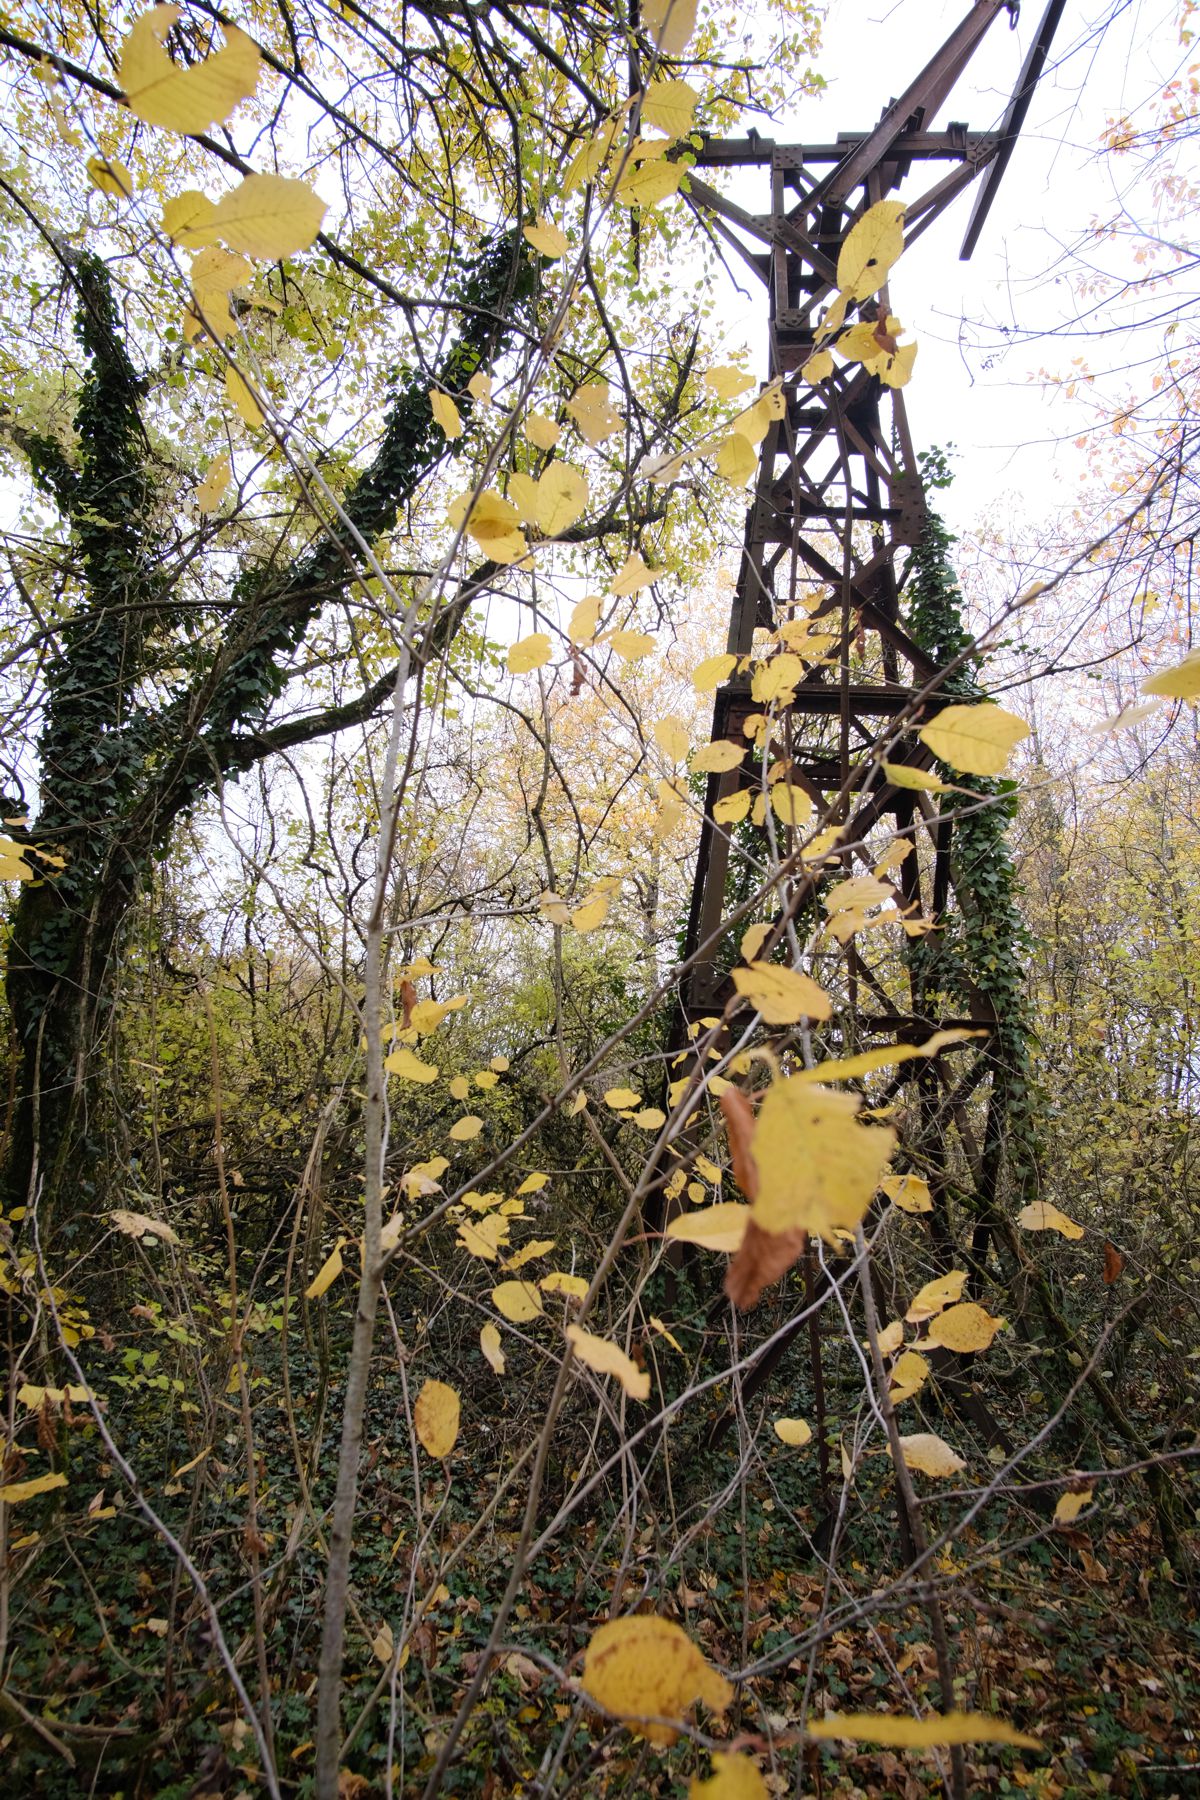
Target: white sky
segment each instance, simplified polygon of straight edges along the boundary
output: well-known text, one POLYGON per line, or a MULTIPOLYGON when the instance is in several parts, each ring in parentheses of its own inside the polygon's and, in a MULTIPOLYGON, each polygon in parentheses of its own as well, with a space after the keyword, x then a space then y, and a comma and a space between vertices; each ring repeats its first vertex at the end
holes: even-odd
MULTIPOLYGON (((1040 365, 1058 372, 1083 352, 1094 367, 1120 366, 1124 341, 1043 337, 1075 319, 1078 265, 1068 253, 1096 218, 1113 215, 1117 181, 1132 173, 1097 150, 1107 118, 1143 108, 1188 59, 1180 50, 1171 0, 1069 0, 1044 76, 973 259, 964 265, 957 257, 979 184, 967 190, 901 261, 892 277, 893 305, 921 349, 906 399, 917 448, 952 442, 959 448, 955 486, 938 501, 955 529, 967 529, 1000 494, 1027 516, 1044 516, 1074 498, 1084 465, 1074 442, 1091 415, 1061 399, 1052 401, 1034 379, 1040 365), (1114 12, 1118 14, 1096 42, 1095 20, 1114 12), (1017 326, 1020 334, 1006 347, 1000 328, 1017 326)), ((969 8, 969 0, 831 0, 818 67, 829 85, 796 118, 775 126, 775 141, 811 141, 872 127, 885 104, 903 90, 969 8)), ((1017 30, 998 17, 936 124, 962 119, 974 130, 990 129, 1004 111, 1046 0, 1025 0, 1017 30)), ((731 339, 741 336, 765 357, 758 294, 748 307, 734 297, 730 311, 731 339)), ((767 210, 766 173, 747 170, 739 179, 738 198, 755 210, 767 210)))

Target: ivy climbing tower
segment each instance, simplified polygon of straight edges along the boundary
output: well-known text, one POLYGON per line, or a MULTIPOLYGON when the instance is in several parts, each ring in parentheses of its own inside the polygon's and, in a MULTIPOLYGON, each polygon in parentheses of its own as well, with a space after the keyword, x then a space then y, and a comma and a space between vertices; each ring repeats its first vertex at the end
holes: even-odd
POLYGON ((714 704, 711 751, 697 759, 708 778, 673 1049, 677 1077, 700 1021, 723 1012, 751 921, 768 929, 787 914, 803 940, 836 944, 841 961, 840 1007, 822 1028, 833 1054, 924 1041, 941 1029, 971 1030, 956 1056, 907 1064, 893 1086, 915 1084, 919 1160, 943 1187, 949 1179, 942 1141, 957 1132, 972 1194, 967 1220, 939 1205, 930 1229, 966 1236, 982 1262, 1003 1144, 1023 1085, 1023 1019, 1011 990, 1018 920, 1005 875, 1003 792, 987 781, 960 782, 916 735, 921 723, 949 702, 978 699, 943 532, 930 507, 902 396, 913 360, 890 308, 885 265, 933 225, 968 186, 979 184, 961 255, 972 253, 1041 74, 1066 0, 1049 0, 1003 120, 984 132, 937 122, 956 83, 1000 16, 1017 12, 1007 0, 978 0, 874 128, 820 143, 779 144, 756 138, 707 141, 690 187, 717 237, 766 287, 770 359, 761 442, 714 704), (705 169, 754 168, 769 182, 769 210, 754 214, 705 182, 705 169), (894 244, 875 269, 848 276, 845 252, 853 237, 859 266, 872 257, 866 220, 891 222, 894 244), (771 866, 783 873, 754 909, 742 904, 771 866), (824 861, 811 833, 822 818, 837 827, 824 861), (827 897, 837 883, 846 901, 830 911, 827 897), (955 783, 950 802, 938 793, 939 776, 955 783))

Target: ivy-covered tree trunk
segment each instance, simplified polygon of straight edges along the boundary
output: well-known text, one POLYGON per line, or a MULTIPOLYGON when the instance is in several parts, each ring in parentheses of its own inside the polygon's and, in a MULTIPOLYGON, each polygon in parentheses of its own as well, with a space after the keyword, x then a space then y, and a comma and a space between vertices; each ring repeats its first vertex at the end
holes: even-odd
MULTIPOLYGON (((105 266, 92 256, 69 259, 85 370, 76 411, 78 449, 71 457, 49 438, 20 438, 34 480, 69 526, 78 594, 47 665, 35 821, 17 833, 55 860, 19 893, 11 916, 5 984, 22 1062, 2 1184, 6 1205, 27 1203, 36 1192, 58 1225, 89 1210, 93 1107, 112 1005, 114 966, 130 908, 176 820, 202 796, 272 753, 371 717, 392 685, 391 673, 352 702, 268 726, 267 713, 287 683, 288 661, 321 609, 356 577, 353 537, 339 525, 290 566, 248 567, 233 585, 218 646, 202 657, 188 638, 169 574, 170 547, 155 531, 159 511, 141 413, 143 386, 128 355, 105 266), (189 671, 174 687, 160 672, 175 667, 189 671)), ((393 525, 398 510, 445 453, 445 437, 431 415, 428 373, 399 381, 378 450, 341 502, 354 532, 368 543, 393 525)), ((464 309, 461 335, 436 372, 436 384, 456 393, 520 326, 533 288, 531 257, 518 232, 505 232, 485 246, 454 298, 464 309)), ((433 633, 441 650, 465 610, 466 601, 442 611, 433 633)), ((20 802, 4 796, 4 813, 11 817, 20 802)))

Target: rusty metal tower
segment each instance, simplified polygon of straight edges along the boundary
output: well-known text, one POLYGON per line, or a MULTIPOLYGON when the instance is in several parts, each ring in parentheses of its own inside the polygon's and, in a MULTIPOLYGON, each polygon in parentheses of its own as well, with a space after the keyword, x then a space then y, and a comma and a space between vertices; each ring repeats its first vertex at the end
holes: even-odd
MULTIPOLYGON (((957 123, 930 129, 973 54, 1002 12, 1015 22, 1015 0, 976 0, 960 24, 873 129, 821 143, 779 145, 759 138, 710 140, 697 156, 701 168, 759 167, 770 179, 770 211, 753 214, 693 175, 691 195, 708 214, 712 230, 766 286, 769 310, 769 377, 780 382, 785 405, 763 439, 729 623, 727 651, 746 658, 760 626, 774 633, 796 616, 819 619, 833 649, 807 666, 779 728, 791 783, 806 789, 819 813, 840 793, 844 843, 860 842, 887 817, 909 832, 918 830, 923 807, 914 792, 874 782, 868 798, 856 793, 882 733, 940 676, 939 666, 904 627, 904 587, 925 520, 925 497, 900 389, 886 387, 861 364, 848 364, 814 387, 799 374, 817 346, 821 314, 835 296, 838 247, 865 209, 905 188, 905 245, 931 227, 964 189, 983 177, 961 253, 971 255, 1044 66, 1066 0, 1049 0, 1002 123, 981 133, 957 123)), ((680 999, 680 1027, 720 1008, 729 991, 720 949, 733 847, 730 830, 714 821, 714 806, 745 781, 744 770, 709 776, 685 951, 694 960, 680 999)), ((952 826, 929 811, 924 853, 908 857, 898 878, 906 908, 935 927, 954 899, 952 826)), ((896 1000, 895 983, 878 981, 853 940, 847 952, 858 1003, 857 1030, 901 1034, 946 1020, 918 1020, 896 1000)), ((712 737, 742 742, 745 723, 758 711, 748 674, 735 675, 716 692, 712 737)), ((969 1022, 990 1024, 982 997, 969 1022)), ((929 764, 915 741, 902 756, 929 764)))

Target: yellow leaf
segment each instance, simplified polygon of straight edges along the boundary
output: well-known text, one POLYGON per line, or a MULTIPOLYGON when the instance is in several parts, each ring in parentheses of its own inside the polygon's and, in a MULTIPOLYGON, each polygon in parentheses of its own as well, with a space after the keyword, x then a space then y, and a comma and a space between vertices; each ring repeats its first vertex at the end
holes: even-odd
POLYGON ((605 122, 593 136, 587 140, 568 166, 563 182, 563 194, 568 196, 581 186, 594 180, 612 150, 620 123, 619 117, 605 122))
POLYGON ((686 46, 695 28, 698 0, 643 0, 641 11, 642 23, 664 56, 672 58, 679 57, 686 46))
POLYGON ((503 1317, 514 1323, 525 1323, 542 1314, 544 1309, 538 1289, 529 1283, 517 1280, 507 1280, 493 1288, 491 1296, 493 1304, 503 1317))
POLYGON ((899 1357, 891 1373, 892 1384, 889 1397, 894 1406, 914 1396, 929 1377, 932 1368, 926 1358, 914 1351, 908 1351, 899 1357))
POLYGON ((549 634, 536 631, 510 647, 507 654, 507 667, 512 674, 524 674, 543 666, 550 660, 552 649, 549 634))
POLYGON ((652 653, 656 647, 656 640, 652 635, 634 630, 617 630, 608 634, 607 641, 624 661, 638 661, 652 653))
POLYGON ((506 1359, 501 1346, 501 1338, 497 1327, 489 1321, 480 1330, 480 1345, 482 1353, 495 1373, 501 1376, 506 1373, 506 1359))
POLYGON ((881 767, 885 780, 892 785, 903 789, 939 793, 952 792, 952 788, 933 772, 920 769, 911 765, 883 762, 881 767))
POLYGON ((233 364, 226 365, 225 384, 227 397, 244 423, 251 428, 263 425, 264 417, 256 396, 241 373, 233 364))
POLYGON ((910 1172, 906 1174, 885 1176, 881 1184, 881 1189, 900 1210, 910 1214, 923 1214, 933 1210, 933 1202, 928 1182, 917 1174, 910 1172))
POLYGON ((568 402, 566 408, 586 442, 591 445, 599 444, 621 427, 622 419, 610 402, 608 381, 600 381, 580 386, 568 402))
POLYGON ((755 378, 732 365, 721 365, 708 370, 703 377, 703 381, 719 400, 726 401, 732 400, 756 385, 755 378))
POLYGON ((537 224, 523 227, 523 235, 527 242, 541 255, 550 260, 555 260, 566 256, 570 250, 569 240, 559 227, 540 215, 537 224))
POLYGON ((609 909, 610 902, 609 895, 603 891, 595 894, 570 913, 570 921, 573 928, 580 934, 586 934, 597 928, 604 920, 609 909))
POLYGON ((726 739, 719 739, 697 750, 691 759, 690 766, 693 773, 728 772, 739 766, 744 760, 746 753, 745 746, 726 739))
POLYGON ((808 1736, 818 1739, 876 1743, 894 1748, 920 1748, 973 1743, 1000 1743, 1035 1749, 1043 1747, 1038 1739, 1020 1732, 1008 1723, 990 1715, 952 1712, 920 1719, 884 1714, 834 1714, 818 1720, 810 1719, 806 1728, 808 1736))
POLYGON ((553 421, 545 415, 535 411, 527 416, 523 428, 526 439, 537 448, 544 450, 550 450, 559 442, 560 429, 553 421))
POLYGON ((774 1430, 777 1437, 784 1443, 792 1447, 802 1447, 812 1440, 812 1429, 804 1419, 784 1417, 774 1420, 774 1430))
POLYGON ((652 723, 651 734, 654 740, 669 758, 677 763, 686 759, 690 744, 690 736, 686 727, 680 719, 672 715, 652 723))
POLYGON ((741 789, 718 800, 713 806, 712 815, 715 822, 722 825, 740 822, 748 814, 754 796, 750 789, 741 789))
POLYGON ((1017 1224, 1024 1229, 1031 1231, 1053 1230, 1070 1240, 1079 1240, 1084 1234, 1083 1229, 1049 1202, 1037 1201, 1027 1205, 1017 1214, 1017 1224))
POLYGON ((93 155, 86 162, 86 172, 92 185, 101 192, 119 199, 130 197, 134 190, 133 179, 127 167, 119 159, 93 155))
POLYGON ((215 203, 205 194, 197 190, 189 189, 165 203, 162 216, 162 229, 171 241, 184 248, 195 248, 212 242, 215 234, 208 229, 216 211, 215 203))
POLYGON ((765 438, 770 423, 782 415, 778 403, 782 397, 775 391, 767 391, 754 404, 730 421, 732 433, 742 437, 749 447, 757 446, 765 438))
POLYGON ((897 1320, 892 1322, 880 1332, 878 1341, 881 1354, 885 1356, 893 1354, 903 1344, 904 1334, 903 1322, 897 1320))
POLYGON ((804 1229, 835 1242, 837 1233, 854 1230, 864 1215, 897 1141, 891 1129, 863 1126, 857 1118, 858 1096, 784 1079, 773 1083, 763 1098, 752 1141, 752 1155, 759 1174, 759 1191, 751 1210, 756 1223, 767 1232, 783 1233, 804 1229))
POLYGON ((548 1239, 530 1240, 505 1262, 505 1268, 514 1273, 531 1261, 546 1255, 556 1247, 556 1240, 548 1239))
POLYGON ((541 530, 548 537, 556 536, 569 528, 583 513, 590 497, 587 481, 579 471, 567 463, 556 461, 547 468, 538 481, 535 518, 541 530))
POLYGON ((341 1250, 343 1240, 339 1239, 337 1246, 327 1259, 305 1293, 305 1298, 311 1300, 321 1297, 342 1273, 344 1267, 341 1250))
POLYGON ((783 824, 800 829, 809 822, 813 811, 813 803, 810 797, 802 788, 781 780, 770 788, 771 808, 783 824))
POLYGON ((714 1774, 707 1781, 694 1776, 689 1784, 688 1800, 769 1800, 769 1791, 759 1768, 749 1757, 736 1753, 725 1753, 714 1750, 712 1756, 714 1774))
POLYGON ((911 379, 918 348, 916 341, 899 346, 895 351, 882 353, 866 365, 870 373, 876 375, 886 387, 897 389, 906 386, 911 379))
POLYGON ((452 1098, 461 1101, 466 1099, 470 1092, 470 1082, 464 1075, 454 1076, 449 1085, 449 1091, 452 1098))
POLYGON ((0 1504, 17 1504, 47 1492, 59 1489, 69 1485, 65 1473, 56 1472, 18 1482, 0 1486, 0 1504))
POLYGON ((639 553, 632 553, 609 583, 613 595, 620 597, 633 595, 650 585, 661 571, 650 569, 639 553))
POLYGON ((612 1109, 618 1111, 629 1110, 639 1105, 642 1097, 636 1091, 626 1087, 613 1087, 606 1091, 604 1098, 606 1104, 612 1109))
POLYGON ((1005 1319, 992 1317, 982 1306, 972 1302, 952 1305, 937 1317, 927 1333, 924 1341, 927 1345, 944 1347, 957 1353, 969 1353, 988 1349, 998 1331, 1008 1323, 1005 1319))
POLYGON ((842 244, 837 264, 837 283, 839 290, 851 300, 863 300, 878 292, 887 280, 890 269, 903 251, 903 227, 905 208, 902 203, 884 200, 870 207, 854 224, 842 244))
POLYGON ((231 478, 231 462, 227 454, 214 459, 210 465, 203 481, 198 485, 196 493, 198 510, 203 514, 209 515, 216 511, 225 493, 231 478))
POLYGON ((674 1218, 666 1226, 664 1235, 672 1240, 694 1244, 699 1247, 734 1254, 741 1246, 750 1216, 750 1207, 738 1202, 725 1202, 674 1218))
POLYGON ((1066 1491, 1059 1498, 1056 1504, 1053 1517, 1055 1524, 1067 1524, 1073 1522, 1092 1501, 1094 1489, 1088 1488, 1081 1491, 1066 1491))
POLYGON ((539 1280, 539 1288, 548 1293, 559 1293, 575 1299, 582 1299, 586 1296, 589 1284, 582 1277, 558 1271, 552 1271, 539 1280))
MULTIPOLYGON (((585 1652, 582 1688, 608 1713, 625 1720, 651 1719, 683 1723, 684 1716, 697 1700, 722 1713, 734 1697, 731 1685, 707 1663, 703 1655, 678 1625, 653 1615, 634 1615, 606 1622, 593 1633, 585 1652)), ((654 1744, 670 1745, 678 1733, 667 1724, 645 1724, 635 1729, 654 1744)))
POLYGON ((641 1129, 648 1131, 658 1131, 666 1121, 666 1115, 658 1107, 651 1107, 642 1109, 632 1114, 630 1121, 641 1129))
POLYGON ((384 1069, 401 1080, 427 1085, 438 1079, 439 1066, 426 1063, 418 1058, 412 1050, 406 1047, 402 1047, 389 1053, 384 1062, 384 1069))
POLYGON ((597 1373, 614 1375, 628 1396, 637 1400, 644 1400, 649 1397, 651 1383, 649 1373, 640 1370, 630 1357, 615 1344, 589 1333, 574 1325, 568 1325, 565 1334, 579 1360, 597 1373))
POLYGON ((478 1136, 483 1127, 483 1121, 480 1117, 473 1115, 466 1115, 459 1119, 455 1123, 449 1130, 448 1135, 454 1142, 469 1142, 478 1136))
POLYGON ((684 80, 656 80, 645 91, 642 98, 641 121, 664 131, 673 139, 681 138, 691 130, 694 113, 699 97, 693 88, 684 80))
POLYGON ((508 1244, 510 1231, 510 1220, 497 1212, 481 1218, 478 1222, 467 1221, 460 1225, 456 1234, 457 1243, 470 1254, 487 1261, 497 1261, 500 1247, 508 1244))
POLYGON ((453 1001, 442 1003, 429 999, 418 1002, 411 1010, 411 1024, 423 1035, 427 1035, 437 1028, 445 1017, 452 1012, 459 1010, 466 999, 465 995, 455 997, 453 1001))
POLYGON ((996 776, 1002 773, 1016 744, 1029 735, 1029 727, 1020 719, 992 703, 953 705, 943 709, 937 716, 919 729, 918 736, 937 757, 959 771, 978 776, 996 776))
POLYGON ((492 400, 492 381, 490 376, 481 371, 474 374, 467 383, 467 390, 481 405, 487 405, 492 400))
POLYGON ((902 1436, 899 1441, 904 1460, 908 1467, 935 1478, 949 1477, 965 1468, 967 1464, 940 1437, 932 1433, 918 1433, 908 1436, 902 1436))
MULTIPOLYGON (((895 1045, 871 1051, 861 1052, 844 1059, 828 1060, 799 1072, 796 1078, 811 1081, 849 1079, 916 1058, 934 1056, 941 1048, 984 1034, 968 1028, 955 1027, 935 1033, 920 1045, 895 1045)), ((890 1177, 882 1184, 889 1197, 893 1197, 888 1182, 904 1179, 900 1177, 890 1177)))
POLYGON ((326 203, 305 183, 287 175, 247 175, 201 217, 195 208, 182 238, 189 247, 219 241, 238 253, 271 263, 310 247, 326 214, 326 203))
POLYGON ((519 529, 520 519, 517 510, 497 492, 489 489, 481 494, 467 516, 465 526, 468 535, 476 541, 485 555, 502 565, 518 561, 527 553, 528 547, 523 534, 519 529))
POLYGON ((828 996, 805 974, 778 965, 756 962, 746 969, 735 969, 731 977, 738 993, 751 1002, 767 1024, 792 1024, 803 1018, 826 1020, 831 1016, 832 1004, 828 996))
POLYGON ((1140 691, 1145 694, 1176 699, 1192 700, 1200 697, 1200 649, 1193 651, 1180 663, 1157 673, 1142 683, 1140 691))
POLYGON ((846 910, 872 906, 891 899, 896 891, 891 884, 881 881, 873 875, 855 877, 835 884, 823 897, 822 904, 831 915, 846 910))
POLYGON ((528 1175, 515 1191, 517 1197, 539 1191, 548 1184, 549 1176, 539 1172, 528 1175))
POLYGON ((802 376, 806 383, 815 386, 832 375, 834 368, 833 356, 829 350, 822 350, 817 352, 806 361, 801 370, 802 376))
POLYGON ((752 925, 747 928, 741 941, 739 953, 743 959, 752 964, 756 961, 763 946, 772 933, 773 927, 769 922, 761 922, 752 925))
POLYGON ((968 1277, 966 1271, 954 1270, 925 1284, 918 1292, 904 1316, 908 1323, 920 1323, 935 1316, 947 1306, 957 1302, 960 1298, 968 1277))
POLYGON ((800 657, 790 652, 780 652, 754 670, 751 687, 752 697, 759 704, 769 704, 774 701, 790 704, 797 684, 804 678, 804 666, 800 657))
POLYGON ((455 440, 463 435, 463 427, 458 409, 452 398, 435 388, 429 390, 428 398, 435 423, 440 426, 447 440, 455 440))
POLYGON ((677 192, 686 173, 684 163, 664 160, 660 157, 645 161, 627 170, 617 186, 614 197, 617 203, 632 207, 653 208, 677 192))
POLYGON ((425 1382, 414 1405, 414 1424, 419 1443, 433 1459, 443 1460, 451 1454, 458 1435, 460 1418, 460 1397, 454 1387, 437 1380, 430 1379, 425 1382))
POLYGON ((391 1662, 395 1648, 393 1632, 389 1623, 385 1622, 371 1641, 371 1648, 376 1659, 386 1666, 391 1662))
POLYGON ((147 1215, 123 1209, 115 1209, 109 1216, 119 1232, 135 1238, 141 1238, 148 1235, 174 1246, 179 1246, 180 1239, 172 1227, 164 1222, 147 1215))
POLYGON ((568 625, 567 634, 571 643, 578 646, 584 646, 592 642, 595 637, 604 602, 603 595, 586 596, 574 606, 568 625))
POLYGON ((720 653, 702 660, 692 672, 692 682, 697 692, 704 693, 713 691, 731 675, 737 663, 737 657, 731 653, 720 653))
POLYGON ((117 74, 132 113, 143 122, 192 135, 203 133, 213 124, 224 123, 240 100, 254 95, 260 68, 259 52, 253 41, 233 25, 223 26, 225 47, 187 68, 172 63, 162 44, 183 13, 178 5, 160 5, 138 16, 123 43, 117 74))
POLYGON ((29 881, 35 878, 35 869, 26 859, 30 852, 29 847, 20 845, 6 836, 0 835, 0 879, 29 881))

